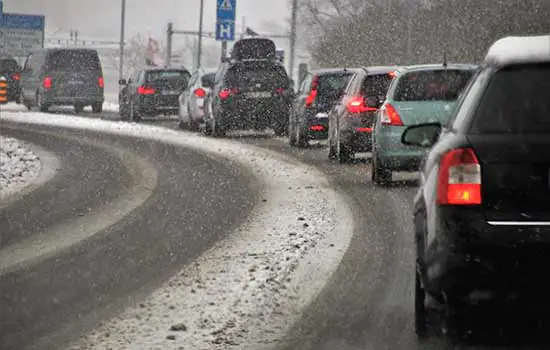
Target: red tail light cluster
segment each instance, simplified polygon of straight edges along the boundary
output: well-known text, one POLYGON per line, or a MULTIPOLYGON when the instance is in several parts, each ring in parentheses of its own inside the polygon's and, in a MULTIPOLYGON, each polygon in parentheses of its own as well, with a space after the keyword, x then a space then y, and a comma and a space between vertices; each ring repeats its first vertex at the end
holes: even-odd
POLYGON ((103 77, 99 77, 98 80, 98 85, 100 88, 104 88, 104 79, 103 77))
POLYGON ((45 76, 43 80, 43 88, 47 89, 51 89, 52 87, 52 78, 48 76, 45 76))
POLYGON ((281 88, 277 88, 276 91, 278 94, 284 94, 285 90, 284 88, 280 87, 281 88))
POLYGON ((12 79, 16 81, 19 81, 20 79, 20 75, 19 73, 15 73, 12 75, 12 79))
POLYGON ((365 103, 364 98, 360 97, 353 97, 348 101, 347 108, 348 112, 354 114, 359 113, 372 112, 377 110, 378 109, 372 107, 368 107, 365 103))
POLYGON ((307 96, 305 104, 306 104, 306 107, 308 107, 312 106, 315 100, 317 95, 317 91, 319 83, 319 78, 318 76, 314 76, 312 82, 311 89, 309 95, 307 96))
POLYGON ((404 125, 399 114, 395 108, 389 103, 386 103, 383 108, 381 112, 381 124, 386 125, 398 126, 402 126, 404 125))
POLYGON ((220 99, 224 100, 228 98, 232 95, 236 94, 240 91, 236 88, 225 88, 220 91, 219 94, 220 99))
POLYGON ((206 91, 202 88, 198 88, 196 89, 195 89, 194 93, 196 97, 200 98, 204 98, 206 95, 206 91))
POLYGON ((155 94, 156 90, 152 88, 147 86, 139 86, 137 90, 137 93, 140 95, 150 95, 155 94))
POLYGON ((452 150, 443 155, 440 162, 437 193, 437 203, 445 205, 476 205, 481 204, 482 200, 481 189, 481 165, 473 149, 469 148, 461 148, 452 150))

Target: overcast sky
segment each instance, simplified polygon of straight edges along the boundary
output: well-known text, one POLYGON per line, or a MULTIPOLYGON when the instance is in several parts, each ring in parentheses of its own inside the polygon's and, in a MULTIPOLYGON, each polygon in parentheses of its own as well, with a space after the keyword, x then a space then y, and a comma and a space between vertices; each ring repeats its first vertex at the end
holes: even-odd
MULTIPOLYGON (((46 15, 47 34, 58 36, 68 36, 71 29, 78 29, 82 37, 93 37, 117 40, 119 36, 120 20, 120 0, 4 0, 4 12, 11 12, 46 15)), ((127 24, 126 29, 130 35, 140 32, 145 35, 149 33, 160 39, 164 39, 166 25, 169 20, 173 21, 175 29, 197 30, 199 21, 199 8, 200 0, 127 0, 127 24)), ((237 24, 239 29, 242 24, 242 17, 246 17, 246 24, 258 30, 274 32, 280 32, 286 29, 286 20, 289 16, 288 0, 237 0, 237 24)), ((216 0, 204 0, 205 5, 204 14, 204 30, 214 30, 216 0)))

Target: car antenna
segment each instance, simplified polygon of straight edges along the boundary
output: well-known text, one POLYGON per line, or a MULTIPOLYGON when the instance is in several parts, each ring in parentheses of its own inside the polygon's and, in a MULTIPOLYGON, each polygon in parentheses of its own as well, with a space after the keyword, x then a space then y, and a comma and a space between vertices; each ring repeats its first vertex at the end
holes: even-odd
POLYGON ((447 58, 445 50, 444 52, 443 63, 443 67, 446 68, 448 64, 447 63, 447 58))

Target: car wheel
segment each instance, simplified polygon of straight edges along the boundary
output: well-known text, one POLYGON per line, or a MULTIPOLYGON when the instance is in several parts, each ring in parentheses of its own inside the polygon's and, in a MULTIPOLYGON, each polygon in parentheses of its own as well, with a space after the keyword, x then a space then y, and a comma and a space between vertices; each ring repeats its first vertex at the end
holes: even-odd
POLYGON ((84 105, 83 105, 79 103, 78 103, 74 105, 74 110, 76 114, 78 114, 82 112, 84 108, 84 105))
POLYGON ((392 171, 382 166, 375 152, 373 147, 372 159, 371 164, 371 178, 372 182, 376 185, 386 185, 392 182, 392 171))
POLYGON ((427 333, 427 311, 425 303, 426 301, 426 295, 425 291, 422 286, 419 272, 417 267, 415 264, 415 305, 414 303, 415 311, 415 331, 416 335, 420 338, 426 337, 427 333))
POLYGON ((93 113, 102 113, 103 109, 103 103, 99 102, 92 104, 92 109, 93 113))
POLYGON ((340 163, 345 163, 350 162, 353 158, 353 152, 351 148, 347 145, 346 145, 341 142, 339 133, 338 132, 336 149, 337 161, 340 163))
POLYGON ((36 103, 40 112, 48 112, 49 106, 43 101, 43 97, 41 93, 37 92, 36 99, 36 103))
POLYGON ((296 128, 293 123, 291 119, 289 122, 288 135, 289 133, 289 144, 291 147, 295 147, 296 145, 297 138, 296 137, 296 128))
POLYGON ((189 123, 181 120, 179 122, 179 128, 182 130, 188 130, 189 128, 189 123))
POLYGON ((130 102, 129 111, 129 120, 132 122, 138 122, 141 120, 141 116, 138 113, 135 108, 134 102, 132 101, 130 102))
POLYGON ((453 341, 461 341, 466 339, 470 333, 468 325, 468 321, 471 315, 469 315, 471 306, 463 305, 457 301, 446 300, 443 311, 441 329, 443 335, 453 341))
POLYGON ((300 148, 307 148, 309 145, 306 134, 305 136, 302 128, 297 128, 296 135, 297 140, 296 141, 296 146, 300 148))

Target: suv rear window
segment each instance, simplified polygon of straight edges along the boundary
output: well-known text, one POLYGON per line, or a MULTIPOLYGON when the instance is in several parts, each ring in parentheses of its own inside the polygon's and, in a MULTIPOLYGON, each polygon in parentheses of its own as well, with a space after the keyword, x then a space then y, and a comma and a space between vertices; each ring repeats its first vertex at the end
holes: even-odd
POLYGON ((258 84, 266 85, 273 88, 280 87, 286 88, 289 84, 289 79, 285 70, 282 66, 276 65, 235 65, 228 69, 224 80, 227 85, 233 87, 247 87, 258 84))
POLYGON ((474 73, 474 70, 459 70, 448 69, 446 70, 438 70, 411 72, 406 73, 400 77, 394 95, 394 101, 452 101, 456 100, 474 73))
POLYGON ((318 76, 318 85, 317 89, 318 91, 318 95, 328 95, 335 92, 342 93, 346 87, 353 73, 347 72, 339 72, 341 73, 327 74, 323 74, 318 76))
POLYGON ((550 133, 550 101, 549 97, 550 85, 550 64, 540 64, 511 67, 497 72, 490 83, 481 101, 472 128, 475 133, 550 133))
POLYGON ((361 87, 361 95, 363 96, 374 95, 382 97, 385 96, 393 78, 388 72, 384 74, 368 75, 364 81, 361 87))
POLYGON ((14 59, 9 58, 7 59, 0 59, 0 70, 3 71, 11 72, 20 71, 20 68, 18 64, 14 59))
POLYGON ((162 80, 171 80, 186 79, 187 75, 185 71, 179 70, 160 70, 156 71, 150 71, 146 73, 146 81, 151 82, 151 81, 162 80))
POLYGON ((59 71, 80 71, 91 70, 95 71, 102 70, 97 52, 86 50, 61 50, 51 52, 48 56, 48 70, 59 71))

